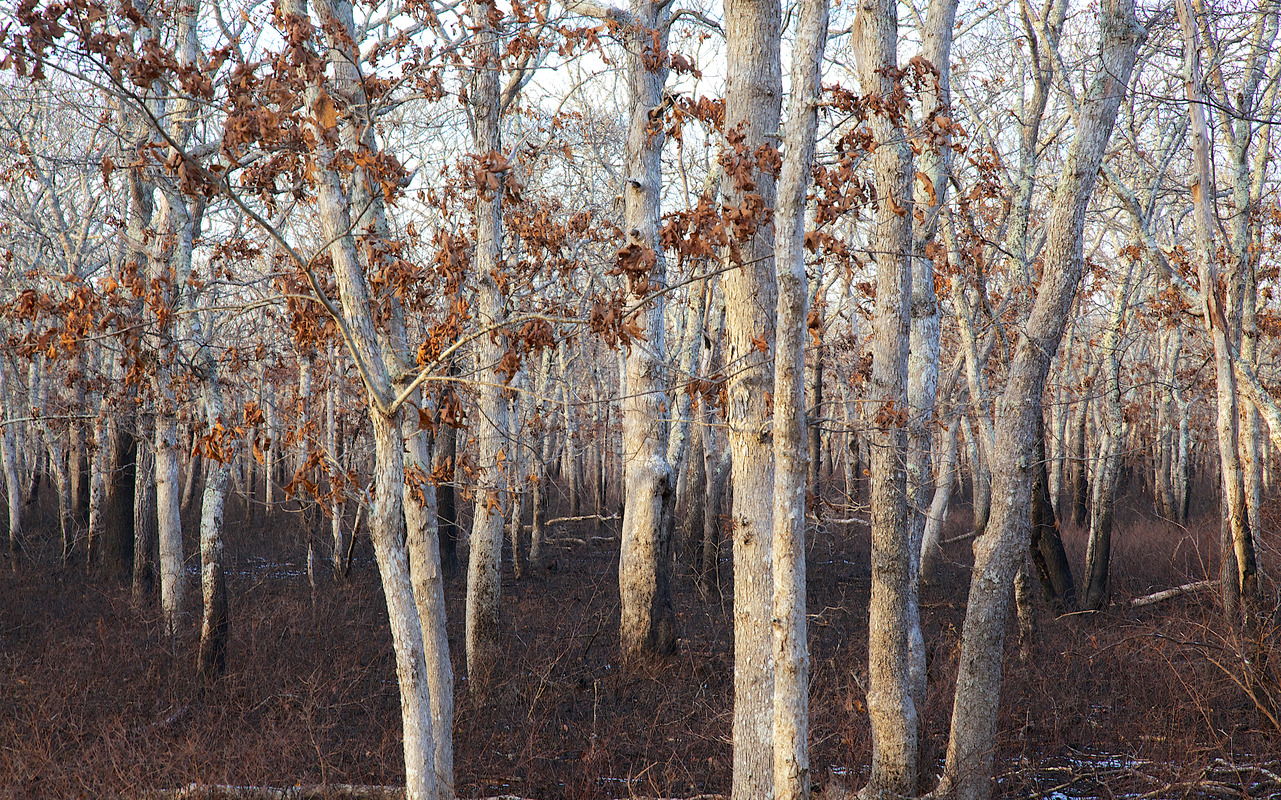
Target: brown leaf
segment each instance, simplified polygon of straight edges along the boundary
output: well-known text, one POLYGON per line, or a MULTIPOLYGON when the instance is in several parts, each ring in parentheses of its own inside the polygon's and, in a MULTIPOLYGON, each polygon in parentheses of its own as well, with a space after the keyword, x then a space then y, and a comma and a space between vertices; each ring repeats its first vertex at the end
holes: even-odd
POLYGON ((336 107, 332 99, 322 87, 319 95, 313 105, 312 109, 321 127, 325 129, 331 129, 337 125, 337 112, 336 107))

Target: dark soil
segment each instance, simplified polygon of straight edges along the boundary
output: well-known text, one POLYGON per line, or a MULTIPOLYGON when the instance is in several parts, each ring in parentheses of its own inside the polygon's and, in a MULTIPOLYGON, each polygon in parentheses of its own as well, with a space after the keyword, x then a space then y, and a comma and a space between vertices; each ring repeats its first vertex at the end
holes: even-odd
MULTIPOLYGON (((306 547, 297 515, 281 512, 263 524, 244 523, 243 511, 226 535, 233 620, 229 672, 212 687, 202 688, 194 678, 197 583, 192 577, 190 635, 175 645, 161 639, 155 603, 135 604, 126 587, 87 576, 84 565, 55 566, 52 542, 36 537, 14 568, 0 569, 0 796, 19 798, 138 797, 146 790, 202 783, 273 785, 400 782, 401 763, 398 701, 391 646, 376 572, 365 541, 345 582, 323 575, 314 593, 304 573, 306 547)), ((555 529, 548 570, 518 581, 507 571, 502 589, 509 648, 496 686, 483 701, 470 695, 461 652, 463 577, 451 577, 447 590, 457 689, 456 765, 459 797, 512 794, 536 798, 680 797, 729 791, 732 688, 731 577, 725 553, 717 588, 704 598, 683 565, 674 586, 681 646, 674 657, 624 669, 618 662, 617 542, 610 524, 555 529)), ((1213 502, 1188 529, 1153 519, 1149 502, 1133 496, 1123 504, 1114 546, 1114 607, 1104 614, 1055 617, 1041 603, 1039 634, 1024 661, 1011 625, 998 753, 999 795, 1015 798, 1044 794, 1063 784, 1069 796, 1118 794, 1128 763, 1157 764, 1171 782, 1217 759, 1261 761, 1277 756, 1277 733, 1240 685, 1243 647, 1227 636, 1210 592, 1131 612, 1128 598, 1215 574, 1213 502), (1115 777, 1089 782, 1090 769, 1115 777)), ((836 781, 858 788, 870 759, 871 740, 864 702, 869 547, 866 527, 854 524, 816 530, 809 551, 812 760, 816 786, 836 781)), ((931 685, 925 718, 930 759, 943 758, 967 581, 968 544, 952 544, 949 573, 922 596, 931 685)), ((1083 533, 1066 530, 1073 565, 1083 563, 1083 533)), ((945 538, 966 532, 968 509, 955 508, 945 538)))

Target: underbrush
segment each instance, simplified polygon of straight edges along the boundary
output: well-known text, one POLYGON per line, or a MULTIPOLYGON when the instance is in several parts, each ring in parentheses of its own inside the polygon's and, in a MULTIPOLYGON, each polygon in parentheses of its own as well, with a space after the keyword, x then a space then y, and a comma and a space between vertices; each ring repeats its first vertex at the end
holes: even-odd
MULTIPOLYGON (((162 638, 155 605, 133 602, 126 588, 86 576, 83 565, 55 566, 51 547, 37 539, 20 562, 0 575, 0 796, 17 798, 140 797, 144 791, 202 783, 287 786, 298 784, 394 784, 400 782, 399 708, 390 640, 376 570, 363 549, 345 582, 323 575, 314 593, 304 573, 306 547, 295 515, 279 514, 266 524, 236 523, 226 535, 233 620, 228 675, 204 688, 194 676, 197 597, 190 597, 189 636, 174 644, 162 638)), ((726 553, 712 592, 700 595, 683 565, 674 586, 680 648, 674 657, 623 670, 618 664, 617 542, 609 525, 553 530, 549 570, 519 581, 505 573, 502 602, 509 645, 498 685, 481 702, 468 694, 461 639, 463 579, 450 578, 447 599, 457 684, 456 767, 458 796, 517 795, 542 798, 684 797, 729 791, 732 692, 731 579, 726 553)), ((1278 733, 1242 682, 1257 644, 1237 642, 1228 632, 1211 592, 1194 593, 1141 609, 1130 609, 1130 598, 1216 574, 1217 520, 1207 508, 1187 527, 1156 520, 1136 500, 1119 514, 1113 549, 1113 604, 1106 612, 1055 617, 1038 598, 1039 632, 1023 660, 1011 625, 998 747, 1001 796, 1105 796, 1126 786, 1140 793, 1208 772, 1215 763, 1260 764, 1278 756, 1278 733)), ((872 749, 864 699, 868 584, 868 531, 857 523, 816 531, 809 549, 809 619, 812 662, 811 738, 814 781, 862 785, 872 749)), ((946 574, 921 597, 931 685, 925 711, 927 761, 944 756, 967 580, 968 543, 949 545, 946 574)), ((1069 526, 1063 533, 1074 568, 1083 563, 1084 533, 1069 526)), ((968 511, 956 508, 945 539, 967 530, 968 511)), ((1276 552, 1266 551, 1264 571, 1277 569, 1276 552)))

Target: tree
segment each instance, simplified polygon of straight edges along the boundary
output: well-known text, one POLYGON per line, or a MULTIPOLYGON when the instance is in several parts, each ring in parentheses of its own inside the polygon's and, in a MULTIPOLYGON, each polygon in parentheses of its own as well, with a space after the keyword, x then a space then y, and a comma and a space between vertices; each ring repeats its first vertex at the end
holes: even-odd
POLYGON ((1016 343, 1005 389, 998 404, 993 470, 993 514, 987 532, 975 542, 975 564, 962 634, 960 663, 945 770, 940 794, 967 800, 984 800, 991 794, 992 744, 999 702, 1004 631, 1014 576, 1027 554, 1033 459, 1045 380, 1083 274, 1083 219, 1139 46, 1146 37, 1129 0, 1109 0, 1100 11, 1101 63, 1085 95, 1063 175, 1055 191, 1047 222, 1045 254, 1038 293, 1030 315, 1016 343))

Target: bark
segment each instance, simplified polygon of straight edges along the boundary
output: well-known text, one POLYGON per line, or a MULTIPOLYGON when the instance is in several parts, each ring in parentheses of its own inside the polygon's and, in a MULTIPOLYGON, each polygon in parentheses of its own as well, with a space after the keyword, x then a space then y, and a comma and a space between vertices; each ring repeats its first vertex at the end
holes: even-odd
MULTIPOLYGON (((331 385, 326 392, 325 423, 326 433, 326 451, 328 455, 331 493, 335 487, 341 468, 338 453, 338 444, 339 438, 336 409, 337 395, 339 390, 334 350, 331 344, 329 356, 331 385)), ((331 539, 330 566, 335 576, 341 576, 344 557, 347 549, 347 536, 343 528, 344 503, 335 497, 331 502, 330 519, 331 539)), ((265 486, 270 484, 271 480, 270 468, 264 463, 264 472, 266 476, 265 486)), ((264 513, 267 508, 264 502, 264 513)))
MULTIPOLYGON (((825 350, 823 340, 825 325, 823 314, 822 298, 816 297, 810 313, 817 316, 818 334, 805 374, 808 442, 808 490, 821 504, 822 456, 824 413, 823 381, 824 377, 823 359, 825 350)), ((816 280, 821 284, 821 274, 816 280)))
POLYGON ((1217 397, 1217 418, 1216 425, 1222 482, 1225 532, 1221 557, 1221 576, 1223 610, 1231 624, 1252 623, 1252 606, 1259 593, 1253 538, 1250 529, 1238 440, 1237 386, 1232 362, 1231 294, 1225 297, 1220 285, 1214 251, 1213 181, 1209 152, 1210 140, 1204 112, 1197 34, 1191 8, 1186 0, 1177 0, 1176 6, 1184 38, 1184 80, 1191 121, 1190 133, 1194 172, 1193 194, 1197 268, 1204 301, 1205 323, 1213 341, 1217 397))
MULTIPOLYGON (((470 690, 482 694, 487 690, 501 647, 499 608, 501 589, 500 575, 504 515, 507 499, 506 479, 500 461, 507 424, 507 407, 500 388, 503 378, 494 370, 505 349, 505 338, 484 336, 476 342, 477 375, 481 385, 478 390, 478 487, 470 543, 465 621, 465 640, 470 690)), ((473 142, 478 156, 501 152, 499 125, 499 38, 489 17, 496 10, 491 0, 470 0, 470 16, 477 27, 474 71, 469 92, 473 142)), ((477 312, 478 323, 489 326, 503 319, 503 300, 494 273, 501 268, 502 228, 502 187, 496 193, 479 193, 475 201, 476 243, 473 257, 474 271, 479 277, 477 312)))
POLYGON ((1031 556, 1045 597, 1059 613, 1075 611, 1076 591, 1070 565, 1062 541, 1048 483, 1044 420, 1042 416, 1036 449, 1036 466, 1031 501, 1031 556))
POLYGON ((580 503, 582 476, 578 443, 577 418, 570 389, 570 369, 571 363, 566 356, 566 343, 562 340, 558 345, 558 366, 561 376, 561 394, 565 433, 565 438, 562 456, 562 473, 566 484, 565 488, 570 516, 578 516, 580 512, 580 503))
MULTIPOLYGON (((907 616, 909 692, 918 715, 918 753, 923 729, 927 682, 925 646, 921 631, 919 605, 920 561, 929 505, 933 494, 932 452, 939 378, 940 324, 934 261, 928 246, 934 241, 941 209, 946 197, 952 158, 951 138, 945 131, 941 141, 922 150, 918 177, 929 200, 919 204, 912 215, 910 277, 911 284, 907 395, 909 417, 906 462, 909 511, 909 538, 906 556, 909 573, 907 616)), ((921 98, 927 124, 938 114, 950 114, 950 53, 958 0, 934 0, 927 13, 921 56, 937 69, 937 83, 928 83, 921 98)))
MULTIPOLYGON (((454 681, 446 625, 446 613, 441 555, 439 549, 438 510, 434 488, 428 481, 407 492, 405 507, 410 570, 417 613, 421 628, 435 746, 434 757, 435 781, 439 800, 454 800, 454 778, 452 733, 454 726, 454 681)), ((424 475, 430 474, 432 448, 426 433, 406 424, 405 430, 407 466, 424 475)))
POLYGON ((29 389, 32 414, 36 419, 35 426, 47 455, 48 471, 52 473, 58 510, 61 547, 61 559, 65 564, 70 554, 74 524, 71 509, 70 482, 68 478, 62 443, 50 428, 47 421, 47 381, 42 374, 41 365, 48 367, 46 358, 40 357, 33 361, 31 373, 32 379, 29 389))
POLYGON ((91 444, 90 500, 89 507, 88 538, 86 549, 86 570, 93 569, 101 548, 102 529, 104 516, 106 473, 109 467, 110 453, 109 441, 107 435, 107 400, 105 395, 99 398, 98 407, 98 414, 95 419, 91 444))
POLYGON ((660 125, 656 131, 649 117, 661 105, 668 71, 660 54, 666 51, 670 5, 644 0, 632 0, 628 50, 629 120, 626 150, 625 222, 627 245, 619 254, 635 251, 652 263, 646 274, 629 274, 629 304, 643 305, 633 318, 641 333, 625 352, 626 391, 622 395, 622 437, 625 492, 619 571, 621 609, 620 638, 624 658, 671 653, 675 648, 675 617, 670 590, 672 564, 671 517, 675 487, 668 455, 667 406, 665 372, 664 304, 662 292, 666 290, 666 261, 658 236, 662 179, 661 156, 665 138, 660 125))
POLYGON ((805 269, 804 246, 806 195, 815 153, 823 55, 826 44, 829 12, 828 0, 806 0, 801 6, 792 58, 791 96, 775 213, 775 252, 778 288, 777 331, 774 371, 774 412, 773 571, 773 609, 772 613, 774 677, 773 722, 773 797, 777 800, 808 800, 810 794, 809 731, 809 652, 807 647, 805 533, 808 442, 805 407, 805 345, 807 336, 808 286, 805 269))
MULTIPOLYGON (((434 758, 435 750, 426 660, 405 542, 404 481, 404 445, 399 408, 392 406, 393 388, 389 368, 382 355, 392 346, 379 340, 370 293, 353 235, 352 200, 334 164, 336 153, 318 122, 312 120, 314 173, 317 187, 317 215, 325 238, 341 302, 341 312, 334 317, 367 391, 375 444, 374 493, 369 526, 386 602, 394 650, 401 705, 402 737, 408 800, 429 800, 438 796, 434 758)), ((355 27, 351 5, 343 0, 320 0, 317 5, 318 16, 329 21, 324 27, 329 53, 329 68, 341 96, 351 98, 351 109, 368 108, 357 71, 358 57, 351 51, 355 27)), ((372 146, 371 125, 356 119, 341 122, 343 142, 354 147, 358 136, 366 137, 360 144, 372 146)), ((305 0, 282 0, 281 11, 286 16, 307 17, 305 0)), ((322 89, 314 84, 306 89, 304 101, 314 107, 322 89)), ((353 194, 366 191, 362 175, 353 174, 353 194)))
MULTIPOLYGON (((3 428, 0 428, 0 462, 2 462, 7 494, 8 516, 8 544, 11 558, 15 558, 22 548, 23 534, 21 513, 22 507, 21 486, 17 465, 17 445, 14 425, 5 418, 3 428)), ((15 405, 8 382, 9 377, 8 360, 0 354, 0 401, 5 409, 13 409, 15 405)), ((5 417, 12 416, 11 410, 5 417)))
POLYGON ((1061 338, 1083 272, 1083 229, 1085 212, 1140 43, 1147 35, 1135 18, 1131 0, 1107 0, 1100 9, 1101 63, 1084 98, 1071 146, 1047 216, 1042 275, 1031 314, 1020 332, 1008 373, 1008 382, 997 408, 996 445, 993 464, 993 515, 986 534, 978 538, 962 640, 944 780, 939 794, 966 800, 986 800, 990 795, 1003 646, 1013 580, 1027 553, 1033 464, 1045 379, 1061 338))
POLYGON ((1096 474, 1086 561, 1085 609, 1097 611, 1105 607, 1109 594, 1109 571, 1112 529, 1124 441, 1124 421, 1122 417, 1120 375, 1122 325, 1128 300, 1132 265, 1124 280, 1116 289, 1111 320, 1101 344, 1101 356, 1104 361, 1103 409, 1106 421, 1106 429, 1100 439, 1099 469, 1096 474))
MULTIPOLYGON (((734 685, 732 794, 736 800, 762 800, 774 792, 772 763, 773 667, 771 631, 762 621, 771 618, 773 581, 771 572, 773 456, 767 395, 772 393, 776 293, 773 228, 757 209, 774 207, 774 179, 767 171, 751 170, 752 187, 734 180, 729 169, 722 189, 725 205, 751 215, 753 222, 737 229, 726 259, 731 269, 722 279, 727 315, 727 364, 737 365, 728 378, 726 418, 731 455, 733 492, 731 518, 734 570, 734 685)), ((780 44, 781 9, 778 0, 726 0, 724 7, 726 54, 725 130, 742 139, 737 144, 727 136, 725 159, 739 157, 754 161, 754 155, 764 144, 777 149, 782 91, 780 44)))
POLYGON ((703 404, 701 400, 699 405, 691 410, 695 427, 691 433, 684 478, 680 483, 682 491, 678 504, 680 524, 679 545, 684 562, 698 575, 700 567, 701 546, 706 508, 707 476, 705 446, 703 404))
POLYGON ((936 472, 935 489, 922 535, 920 566, 920 580, 928 584, 936 580, 942 556, 940 545, 942 525, 946 518, 952 489, 956 482, 956 468, 961 417, 955 416, 950 424, 941 447, 942 459, 936 472))
POLYGON ((537 430, 535 444, 534 473, 530 480, 531 508, 529 566, 532 571, 542 570, 543 565, 542 546, 545 534, 544 529, 550 489, 548 467, 552 461, 553 434, 548 425, 549 409, 548 401, 551 389, 551 372, 552 348, 547 348, 541 353, 535 386, 537 430))
POLYGON ((713 585, 719 578, 719 564, 721 540, 721 515, 728 483, 732 469, 732 453, 727 445, 716 457, 712 448, 707 447, 710 437, 705 440, 704 452, 708 471, 708 478, 706 492, 706 502, 703 524, 699 586, 704 596, 708 596, 713 585))
MULTIPOLYGON (((441 676, 429 670, 405 542, 404 513, 402 502, 404 487, 404 445, 399 418, 389 418, 374 410, 372 414, 376 454, 375 499, 370 518, 370 530, 385 595, 395 654, 401 701, 403 746, 407 786, 406 797, 412 800, 427 800, 441 796, 437 778, 436 751, 429 680, 441 676)), ((441 730, 438 736, 451 737, 452 730, 441 730)))
MULTIPOLYGON (((139 603, 154 603, 157 575, 157 521, 156 490, 153 454, 147 447, 139 447, 137 451, 134 498, 134 527, 135 531, 132 578, 132 598, 139 603)), ((147 438, 145 430, 140 428, 140 440, 145 442, 147 438)))
POLYGON ((433 449, 432 474, 448 476, 444 482, 435 485, 439 523, 437 529, 442 566, 446 576, 454 576, 458 570, 457 542, 459 537, 455 482, 453 478, 457 452, 457 431, 445 423, 438 427, 433 449))
MULTIPOLYGON (((919 637, 919 620, 912 617, 919 543, 914 544, 907 497, 907 429, 913 409, 906 406, 912 297, 912 154, 904 136, 905 120, 887 109, 873 115, 868 122, 877 147, 874 155, 875 187, 879 199, 871 245, 876 257, 877 284, 873 320, 873 355, 871 381, 866 392, 870 452, 871 590, 869 605, 869 660, 867 704, 872 733, 872 765, 866 793, 871 797, 912 794, 917 789, 919 749, 919 710, 911 656, 913 639, 919 637)), ((888 98, 896 89, 893 72, 897 66, 897 6, 890 0, 863 0, 859 8, 860 32, 855 38, 862 91, 888 98)))
POLYGON ((128 580, 131 576, 135 547, 134 512, 134 495, 136 476, 135 464, 138 446, 132 428, 135 417, 131 412, 108 423, 107 431, 111 441, 108 448, 109 458, 103 496, 103 512, 98 563, 103 574, 113 580, 128 580))
POLYGON ((1072 495, 1072 516, 1074 524, 1080 526, 1087 521, 1089 507, 1088 503, 1089 487, 1086 466, 1086 437, 1089 405, 1089 400, 1083 396, 1078 403, 1078 409, 1072 427, 1070 462, 1070 483, 1072 495))
MULTIPOLYGON (((199 452, 194 452, 189 455, 180 502, 182 511, 184 515, 190 510, 202 470, 202 458, 199 452)), ((194 432, 189 432, 187 440, 194 443, 194 432)))
MULTIPOLYGON (((202 615, 197 667, 197 675, 207 682, 219 677, 226 671, 230 621, 223 555, 222 533, 229 478, 237 449, 233 446, 223 453, 229 459, 215 462, 207 477, 203 494, 200 529, 202 615)), ((221 392, 215 373, 206 378, 206 413, 211 425, 222 417, 224 412, 221 392)), ((213 367, 211 358, 207 368, 213 367)))
POLYGON ((511 488, 508 493, 509 503, 508 513, 509 517, 508 529, 510 537, 511 557, 514 577, 519 580, 525 576, 525 556, 523 550, 522 521, 523 489, 526 485, 526 454, 522 436, 524 419, 521 406, 521 388, 523 374, 517 376, 512 380, 513 388, 511 397, 508 401, 508 418, 509 428, 507 438, 513 445, 509 462, 510 470, 508 477, 511 488))

